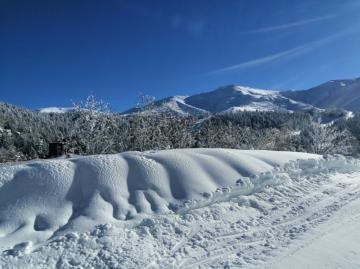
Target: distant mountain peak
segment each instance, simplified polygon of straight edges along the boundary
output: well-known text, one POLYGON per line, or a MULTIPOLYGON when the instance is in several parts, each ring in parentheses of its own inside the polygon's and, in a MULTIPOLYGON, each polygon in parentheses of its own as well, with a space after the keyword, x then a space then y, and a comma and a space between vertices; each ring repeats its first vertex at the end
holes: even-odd
POLYGON ((271 95, 277 93, 276 91, 260 89, 250 87, 246 86, 242 86, 233 84, 225 86, 221 87, 220 87, 213 91, 226 92, 230 92, 234 93, 239 92, 244 94, 263 95, 271 95))
POLYGON ((313 106, 294 101, 286 97, 282 96, 280 92, 268 90, 259 89, 231 84, 217 88, 213 91, 200 93, 190 96, 176 96, 165 98, 155 102, 147 108, 142 109, 134 108, 124 113, 129 114, 133 113, 160 114, 169 113, 177 115, 208 115, 214 113, 234 113, 240 111, 278 111, 289 112, 313 109, 313 106))

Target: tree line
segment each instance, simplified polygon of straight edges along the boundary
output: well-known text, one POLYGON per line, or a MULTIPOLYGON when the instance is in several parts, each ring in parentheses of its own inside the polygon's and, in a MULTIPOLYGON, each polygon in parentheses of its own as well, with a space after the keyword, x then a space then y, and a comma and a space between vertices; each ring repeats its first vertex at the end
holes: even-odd
POLYGON ((358 155, 360 151, 360 114, 355 114, 351 119, 345 119, 346 112, 332 111, 323 112, 315 111, 288 113, 280 112, 243 112, 219 114, 206 117, 181 117, 169 115, 150 115, 146 113, 138 113, 124 116, 116 113, 111 113, 103 102, 96 100, 94 96, 89 96, 84 102, 75 105, 74 109, 66 113, 42 113, 21 108, 0 102, 0 162, 46 158, 48 153, 48 143, 59 141, 65 143, 67 153, 86 155, 116 153, 126 151, 139 151, 177 148, 208 147, 297 151, 324 154, 331 154, 358 155), (325 119, 329 119, 327 123, 320 122, 325 119))

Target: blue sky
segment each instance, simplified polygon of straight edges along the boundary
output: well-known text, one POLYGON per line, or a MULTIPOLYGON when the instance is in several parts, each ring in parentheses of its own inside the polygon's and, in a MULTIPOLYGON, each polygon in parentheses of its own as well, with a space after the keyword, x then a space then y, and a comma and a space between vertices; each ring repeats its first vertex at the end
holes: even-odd
POLYGON ((187 95, 210 90, 222 85, 237 84, 268 89, 305 89, 331 79, 360 77, 360 0, 239 0, 235 1, 203 0, 165 1, 150 0, 65 0, 59 1, 47 0, 0 0, 0 100, 29 108, 53 106, 71 106, 71 100, 77 101, 83 99, 91 92, 110 103, 113 109, 119 111, 133 106, 140 92, 160 98, 172 95, 187 95))

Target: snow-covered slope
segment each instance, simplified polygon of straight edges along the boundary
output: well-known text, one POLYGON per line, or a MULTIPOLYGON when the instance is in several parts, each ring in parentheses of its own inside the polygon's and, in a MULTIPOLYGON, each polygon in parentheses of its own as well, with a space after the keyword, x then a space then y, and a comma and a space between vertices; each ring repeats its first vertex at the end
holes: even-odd
POLYGON ((233 85, 217 88, 215 91, 194 95, 185 99, 186 103, 191 105, 214 113, 218 113, 228 111, 237 111, 241 110, 254 111, 288 111, 290 112, 295 111, 308 110, 313 108, 312 106, 291 100, 289 98, 283 97, 280 93, 275 91, 255 89, 247 87, 244 87, 233 85))
POLYGON ((70 111, 74 109, 75 108, 69 107, 45 107, 47 108, 42 108, 37 110, 38 112, 43 113, 65 113, 70 111))
POLYGON ((142 114, 161 115, 189 116, 187 115, 205 116, 209 114, 209 112, 199 108, 193 106, 186 103, 185 100, 188 96, 172 96, 174 97, 169 97, 155 102, 147 107, 141 109, 139 108, 133 108, 129 110, 122 113, 126 115, 127 114, 138 113, 142 114))
POLYGON ((279 92, 267 90, 254 89, 252 88, 233 85, 228 85, 230 86, 221 87, 213 91, 186 97, 184 96, 178 96, 166 98, 155 102, 145 109, 141 110, 134 108, 123 113, 125 114, 141 112, 142 113, 159 114, 192 115, 208 115, 212 113, 237 112, 240 111, 282 111, 287 112, 300 111, 314 109, 314 107, 300 102, 295 101, 281 95, 279 92))
POLYGON ((360 78, 355 79, 339 80, 332 80, 310 89, 301 91, 293 91, 283 92, 282 94, 287 97, 295 100, 313 105, 320 108, 334 108, 343 109, 351 111, 360 111, 360 78))
MULTIPOLYGON (((290 249, 315 238, 321 233, 321 225, 360 215, 360 209, 345 210, 353 202, 360 201, 359 161, 340 157, 324 157, 305 153, 233 150, 229 149, 182 149, 140 153, 139 152, 26 162, 19 165, 0 165, 0 265, 4 268, 206 268, 263 268, 281 261, 290 249), (336 218, 336 212, 342 212, 342 218, 336 218)), ((350 254, 343 259, 358 267, 350 252, 358 245, 349 241, 347 249, 350 254)), ((342 268, 343 262, 326 268, 342 268)), ((333 240, 343 235, 340 231, 332 236, 333 240)), ((333 260, 337 259, 334 251, 333 260)))

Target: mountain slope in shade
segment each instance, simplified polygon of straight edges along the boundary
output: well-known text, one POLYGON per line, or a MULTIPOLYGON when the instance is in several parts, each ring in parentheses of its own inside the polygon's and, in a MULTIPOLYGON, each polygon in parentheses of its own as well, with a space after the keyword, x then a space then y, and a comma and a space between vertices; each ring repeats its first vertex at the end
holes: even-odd
POLYGON ((297 101, 309 104, 321 108, 335 108, 348 110, 353 111, 360 111, 360 78, 355 79, 337 80, 332 80, 315 87, 307 90, 297 91, 291 91, 283 92, 282 95, 297 101))

